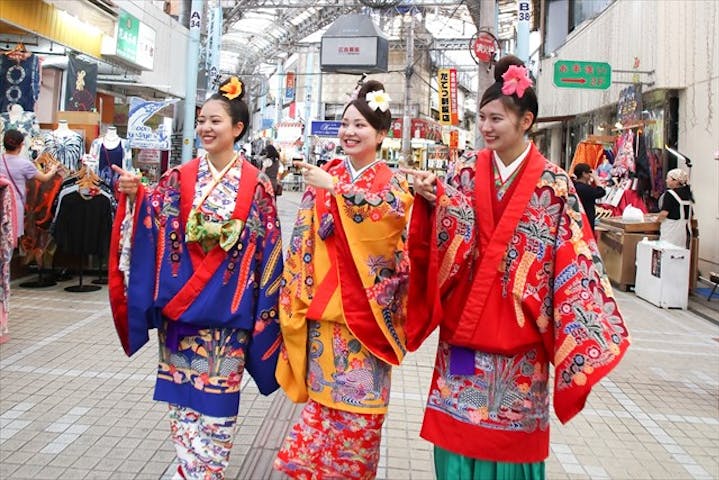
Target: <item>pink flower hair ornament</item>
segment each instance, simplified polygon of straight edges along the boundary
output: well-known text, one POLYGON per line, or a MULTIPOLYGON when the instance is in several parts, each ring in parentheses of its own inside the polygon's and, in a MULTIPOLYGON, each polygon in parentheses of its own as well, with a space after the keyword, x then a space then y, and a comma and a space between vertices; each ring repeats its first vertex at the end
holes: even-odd
POLYGON ((503 85, 501 90, 502 94, 507 95, 516 94, 518 98, 522 98, 527 88, 533 87, 533 82, 529 77, 529 73, 526 67, 515 65, 510 65, 506 72, 502 75, 503 85))

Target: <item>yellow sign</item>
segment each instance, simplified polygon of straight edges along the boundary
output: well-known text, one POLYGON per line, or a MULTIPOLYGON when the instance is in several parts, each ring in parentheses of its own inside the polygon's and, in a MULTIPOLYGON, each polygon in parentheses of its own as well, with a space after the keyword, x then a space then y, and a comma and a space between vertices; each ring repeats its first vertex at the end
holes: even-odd
POLYGON ((101 47, 103 35, 101 31, 52 6, 40 0, 0 0, 0 19, 28 32, 39 35, 65 46, 96 58, 101 58, 101 47))
POLYGON ((456 69, 438 69, 438 76, 439 123, 443 125, 456 125, 458 121, 456 81, 456 69))

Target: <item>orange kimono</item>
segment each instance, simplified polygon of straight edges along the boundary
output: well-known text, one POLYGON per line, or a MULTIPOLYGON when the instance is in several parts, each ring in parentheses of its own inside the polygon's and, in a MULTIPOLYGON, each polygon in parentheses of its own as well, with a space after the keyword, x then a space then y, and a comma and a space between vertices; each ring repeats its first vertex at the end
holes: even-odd
POLYGON ((466 154, 447 184, 439 182, 435 207, 420 199, 415 204, 409 239, 411 266, 409 310, 406 327, 409 351, 416 349, 435 327, 440 326, 440 342, 421 435, 439 447, 459 455, 492 462, 531 463, 543 461, 549 454, 549 363, 555 365, 553 406, 561 422, 566 422, 581 411, 592 386, 616 366, 629 345, 629 336, 601 261, 593 235, 568 175, 560 168, 547 162, 533 145, 514 176, 503 182, 496 169, 490 149, 466 154))
POLYGON ((326 406, 356 413, 385 413, 389 397, 391 365, 399 365, 406 352, 403 326, 407 288, 408 262, 405 251, 406 228, 412 200, 406 181, 393 173, 383 162, 377 162, 353 181, 343 160, 335 159, 324 167, 337 179, 334 196, 322 189, 308 188, 303 196, 286 259, 280 303, 280 321, 284 342, 276 373, 279 383, 293 401, 302 402, 310 398, 326 406))

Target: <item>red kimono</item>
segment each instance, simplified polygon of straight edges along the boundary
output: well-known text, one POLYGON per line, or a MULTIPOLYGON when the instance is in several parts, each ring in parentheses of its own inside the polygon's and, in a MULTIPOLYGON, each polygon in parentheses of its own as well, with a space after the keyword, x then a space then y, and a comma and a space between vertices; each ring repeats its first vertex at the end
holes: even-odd
POLYGON ((415 350, 436 326, 440 326, 440 341, 421 436, 442 448, 458 454, 487 461, 525 463, 543 461, 549 454, 549 362, 555 366, 553 405, 558 418, 564 423, 581 411, 591 388, 618 363, 629 344, 629 336, 606 276, 590 226, 566 172, 546 161, 532 144, 528 155, 514 175, 504 184, 496 171, 490 150, 466 154, 447 184, 438 183, 436 207, 419 198, 415 203, 409 238, 411 273, 406 329, 408 349, 415 350))

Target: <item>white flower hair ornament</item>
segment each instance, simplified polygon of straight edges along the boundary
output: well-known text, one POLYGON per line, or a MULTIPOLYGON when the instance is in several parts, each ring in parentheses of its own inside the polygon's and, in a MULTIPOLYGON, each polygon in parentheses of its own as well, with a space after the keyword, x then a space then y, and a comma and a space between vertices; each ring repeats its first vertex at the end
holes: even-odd
POLYGON ((371 110, 376 110, 378 109, 382 112, 386 112, 389 108, 389 102, 391 101, 391 97, 383 90, 379 90, 373 91, 367 93, 365 98, 371 110))

